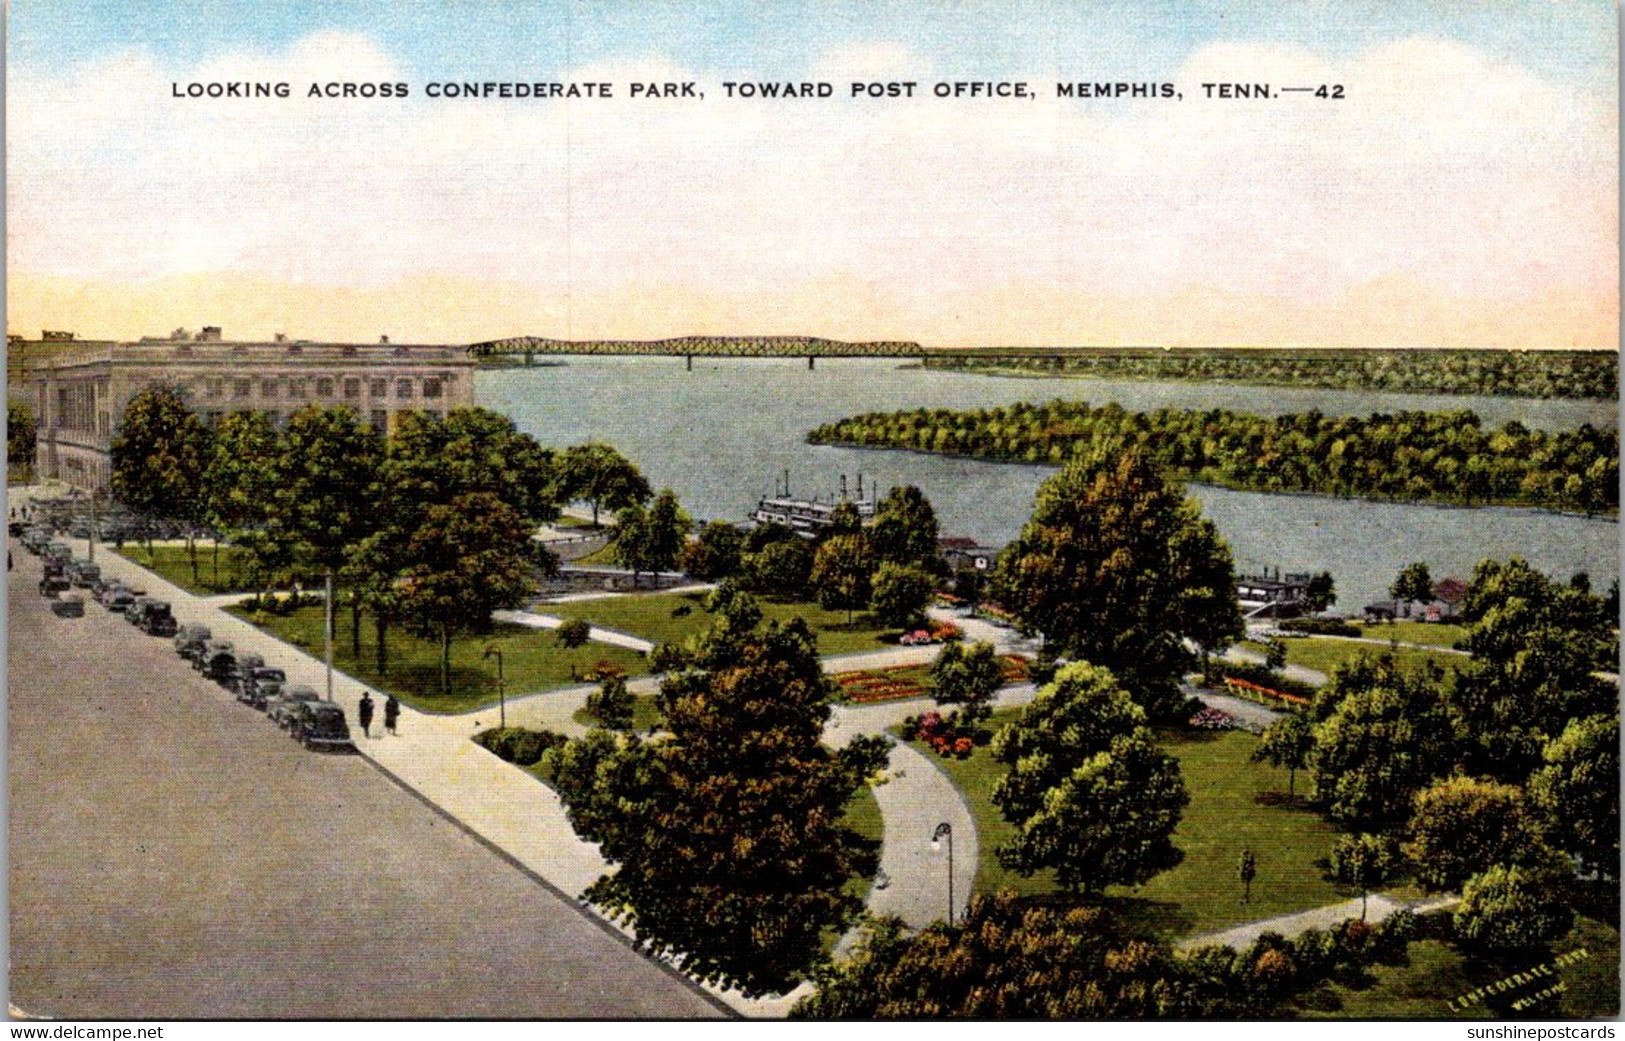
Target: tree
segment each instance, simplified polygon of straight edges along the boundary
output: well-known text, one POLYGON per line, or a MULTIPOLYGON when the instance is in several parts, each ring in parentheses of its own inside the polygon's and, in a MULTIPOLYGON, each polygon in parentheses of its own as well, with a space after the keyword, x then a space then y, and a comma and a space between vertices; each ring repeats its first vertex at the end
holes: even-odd
POLYGON ((1579 857, 1583 864, 1612 878, 1617 876, 1620 856, 1620 794, 1619 721, 1615 715, 1596 715, 1570 721, 1562 734, 1546 746, 1543 756, 1545 765, 1531 775, 1528 784, 1529 802, 1545 821, 1548 838, 1554 845, 1579 857))
POLYGON ((1603 598, 1551 580, 1518 557, 1504 563, 1486 560, 1476 568, 1464 602, 1464 619, 1469 627, 1464 645, 1473 658, 1458 674, 1451 698, 1467 729, 1469 768, 1511 783, 1520 783, 1543 764, 1542 754, 1549 742, 1561 734, 1572 719, 1617 714, 1617 686, 1594 674, 1598 669, 1614 670, 1617 659, 1617 617, 1607 615, 1603 598))
POLYGON ((1433 598, 1433 583, 1428 566, 1420 561, 1407 565, 1401 570, 1389 590, 1391 596, 1400 603, 1412 602, 1429 603, 1433 598))
POLYGON ((37 423, 31 409, 26 405, 19 402, 9 402, 7 425, 8 447, 8 465, 30 475, 33 469, 37 447, 37 423))
POLYGON ((788 991, 822 955, 821 935, 844 924, 861 906, 845 886, 851 878, 872 873, 878 861, 876 844, 848 829, 843 819, 846 802, 886 762, 885 742, 862 737, 836 753, 821 744, 834 690, 820 668, 812 634, 800 620, 741 633, 735 626, 750 614, 748 598, 729 593, 729 632, 698 640, 693 668, 665 677, 659 696, 671 736, 647 742, 632 738, 570 743, 554 757, 555 780, 574 828, 618 868, 589 887, 587 898, 634 925, 639 946, 675 960, 701 978, 735 984, 749 994, 788 991))
POLYGON ((612 447, 604 444, 589 443, 565 449, 562 463, 562 488, 564 496, 572 500, 586 501, 591 505, 593 526, 598 526, 601 508, 617 511, 646 502, 653 494, 650 486, 637 467, 612 447))
POLYGON ((1335 601, 1337 596, 1334 579, 1330 571, 1323 571, 1311 576, 1306 590, 1305 599, 1306 605, 1311 612, 1318 613, 1328 610, 1335 601))
POLYGON ((974 608, 981 602, 985 585, 985 572, 972 566, 966 566, 959 569, 954 576, 953 591, 968 607, 974 608))
POLYGON ((633 504, 620 511, 612 541, 617 561, 633 570, 634 586, 641 571, 657 573, 674 569, 679 559, 692 521, 679 505, 675 493, 665 488, 648 508, 633 504))
POLYGON ((1454 913, 1453 922, 1457 936, 1463 943, 1496 955, 1533 953, 1568 932, 1575 918, 1565 899, 1573 875, 1561 857, 1549 858, 1532 865, 1495 865, 1468 880, 1463 888, 1462 901, 1454 913))
POLYGON ((1243 903, 1250 903, 1250 887, 1257 874, 1257 865, 1256 858, 1250 849, 1244 849, 1239 862, 1238 875, 1244 886, 1244 894, 1243 903))
POLYGON ((1335 706, 1314 730, 1316 749, 1312 758, 1316 796, 1333 819, 1343 822, 1397 821, 1408 815, 1413 794, 1449 769, 1454 760, 1455 729, 1443 702, 1439 677, 1429 672, 1407 672, 1387 657, 1367 659, 1339 668, 1317 696, 1316 706, 1335 706))
POLYGON ((714 581, 730 577, 739 571, 742 564, 745 536, 739 528, 724 521, 711 521, 702 528, 697 539, 685 547, 682 564, 683 569, 690 577, 704 581, 714 581))
POLYGON ((1400 864, 1398 849, 1392 838, 1378 834, 1364 833, 1357 835, 1345 835, 1337 843, 1329 859, 1330 874, 1336 882, 1359 889, 1362 902, 1361 920, 1365 921, 1369 891, 1385 886, 1393 878, 1400 864))
POLYGON ((988 703, 1003 684, 1003 672, 992 644, 980 641, 966 646, 957 641, 948 643, 939 653, 931 671, 931 694, 938 704, 963 706, 962 717, 968 721, 983 720, 992 713, 988 703))
POLYGON ((872 556, 863 535, 836 535, 823 542, 815 553, 810 582, 821 606, 831 610, 845 609, 850 626, 855 611, 868 607, 871 594, 871 579, 874 568, 872 556))
POLYGON ((311 405, 292 414, 280 440, 280 451, 275 467, 274 508, 282 528, 294 542, 298 559, 320 570, 336 572, 345 564, 347 554, 381 524, 375 488, 383 446, 378 436, 348 408, 327 409, 311 405))
POLYGON ((1265 666, 1272 671, 1278 671, 1286 666, 1288 650, 1285 641, 1278 637, 1269 637, 1265 642, 1265 666))
POLYGON ((632 730, 634 715, 634 699, 623 676, 611 675, 602 680, 600 689, 588 696, 586 710, 606 729, 621 731, 632 730))
POLYGON ((760 550, 746 554, 742 568, 742 579, 750 589, 766 595, 793 598, 803 598, 807 593, 814 562, 814 549, 805 541, 792 535, 789 540, 766 543, 760 550))
POLYGON ((1432 891, 1455 891, 1470 877, 1493 865, 1523 863, 1548 852, 1526 810, 1523 792, 1518 787, 1457 775, 1439 782, 1418 794, 1408 829, 1411 838, 1404 851, 1417 868, 1417 878, 1432 891))
MULTIPOLYGON (((174 387, 158 386, 142 390, 129 401, 121 423, 110 444, 112 495, 127 507, 161 517, 197 523, 203 514, 203 476, 209 460, 209 433, 174 387)), ((191 562, 196 579, 195 553, 191 562)))
POLYGON ((820 540, 833 536, 856 535, 863 531, 862 517, 856 505, 848 500, 836 504, 831 512, 829 522, 818 534, 820 540))
POLYGON ((1120 442, 1101 446, 1073 460, 1040 487, 1034 513, 1017 540, 1001 554, 995 577, 995 596, 1030 630, 1040 631, 1061 655, 1093 662, 1112 671, 1156 719, 1178 715, 1185 704, 1177 683, 1194 662, 1183 643, 1187 638, 1207 648, 1219 648, 1242 635, 1230 553, 1211 523, 1201 518, 1196 503, 1167 481, 1139 450, 1123 448, 1120 442))
POLYGON ((931 570, 938 566, 937 542, 938 526, 933 507, 918 487, 909 485, 890 489, 877 505, 874 517, 868 533, 872 549, 878 561, 899 564, 915 564, 931 570))
POLYGON ((400 610, 408 630, 425 638, 439 639, 441 650, 441 695, 451 694, 451 646, 457 635, 490 633, 492 611, 520 607, 531 592, 536 558, 531 527, 517 511, 491 493, 479 492, 459 496, 446 505, 432 505, 426 510, 423 523, 412 533, 400 586, 400 610))
POLYGON ((233 412, 223 416, 215 431, 202 484, 205 517, 215 532, 214 579, 219 584, 219 537, 222 533, 236 541, 240 534, 251 529, 262 530, 272 519, 272 498, 280 449, 277 432, 264 414, 256 412, 233 412))
POLYGON ((402 413, 387 447, 381 483, 405 514, 399 522, 410 529, 429 504, 445 504, 460 496, 477 493, 493 494, 530 521, 539 524, 556 519, 565 481, 564 465, 551 450, 518 429, 510 417, 484 408, 460 408, 451 410, 443 420, 421 412, 402 413))
POLYGON ((905 565, 887 561, 882 563, 873 576, 870 606, 877 619, 884 625, 910 629, 922 620, 936 586, 933 576, 920 566, 912 564, 905 565))
POLYGON ((574 619, 563 622, 557 629, 556 634, 557 642, 562 646, 568 649, 578 648, 585 645, 590 638, 591 626, 587 621, 579 619, 574 619))
POLYGON ((1141 884, 1182 858, 1170 838, 1189 799, 1175 759, 1155 747, 1144 713, 1106 669, 1082 662, 1063 668, 1012 723, 999 732, 991 745, 994 758, 1010 768, 994 787, 993 801, 1017 830, 1010 842, 998 850, 999 863, 1026 876, 1042 868, 1055 868, 1057 882, 1064 888, 1094 893, 1111 884, 1141 884))
POLYGON ((1295 797, 1295 773, 1308 766, 1315 747, 1315 739, 1313 727, 1301 716, 1289 714, 1278 719, 1264 730, 1259 744, 1252 754, 1253 762, 1268 762, 1275 767, 1289 769, 1289 799, 1295 797))

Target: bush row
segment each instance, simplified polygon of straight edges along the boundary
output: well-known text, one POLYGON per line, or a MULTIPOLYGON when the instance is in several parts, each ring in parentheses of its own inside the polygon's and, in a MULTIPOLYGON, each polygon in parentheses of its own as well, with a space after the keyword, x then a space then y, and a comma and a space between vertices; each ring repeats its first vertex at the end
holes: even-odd
POLYGON ((531 730, 519 727, 490 728, 475 735, 474 741, 506 761, 522 766, 531 766, 538 762, 547 749, 564 745, 567 740, 566 736, 547 730, 531 730))

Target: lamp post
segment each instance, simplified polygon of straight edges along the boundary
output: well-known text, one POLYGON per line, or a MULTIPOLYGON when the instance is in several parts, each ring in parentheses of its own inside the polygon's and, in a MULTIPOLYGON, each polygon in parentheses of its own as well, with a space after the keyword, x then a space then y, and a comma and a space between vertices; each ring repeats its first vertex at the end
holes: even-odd
POLYGON ((948 856, 948 925, 953 925, 955 910, 954 892, 953 835, 951 823, 943 822, 937 825, 932 836, 932 850, 939 850, 945 838, 947 842, 948 856))
POLYGON ((324 651, 326 675, 326 698, 330 703, 333 699, 333 640, 334 618, 333 589, 333 572, 329 568, 324 575, 324 651))
POLYGON ((505 687, 503 657, 503 651, 497 646, 493 644, 487 646, 482 657, 488 659, 495 655, 497 662, 497 683, 499 695, 499 725, 502 729, 506 729, 505 714, 505 687))

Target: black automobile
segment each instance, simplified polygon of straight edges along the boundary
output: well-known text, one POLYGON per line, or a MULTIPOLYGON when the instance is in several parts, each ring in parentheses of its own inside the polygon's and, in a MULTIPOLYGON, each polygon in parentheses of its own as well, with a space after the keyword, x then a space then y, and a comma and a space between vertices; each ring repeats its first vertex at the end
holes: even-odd
POLYGON ((228 687, 236 669, 236 655, 228 642, 223 648, 217 649, 208 655, 201 670, 206 677, 224 686, 228 687))
POLYGON ((254 669, 245 677, 237 695, 239 700, 263 712, 269 699, 279 694, 287 682, 284 670, 280 668, 263 666, 254 669))
POLYGON ((174 638, 176 652, 189 662, 194 662, 196 657, 201 654, 206 646, 212 639, 212 632, 208 626, 193 623, 180 627, 174 638))
POLYGON ((170 604, 163 602, 154 602, 139 623, 141 629, 149 635, 166 638, 173 637, 178 632, 178 624, 173 616, 170 604))
POLYGON ((60 617, 69 618, 78 618, 84 616, 85 611, 83 598, 78 594, 70 593, 64 595, 51 605, 52 613, 60 617))
POLYGON ((114 590, 105 597, 103 601, 104 605, 110 612, 123 615, 128 612, 135 604, 136 598, 128 589, 120 587, 114 590))
POLYGON ((282 729, 288 729, 292 724, 292 717, 303 710, 302 705, 322 700, 315 690, 307 686, 284 687, 282 692, 267 702, 267 716, 282 729))
POLYGON ((221 652, 231 653, 234 645, 229 641, 210 639, 203 644, 194 654, 186 655, 196 671, 205 671, 209 663, 221 652))
POLYGON ((225 683, 228 689, 240 695, 254 669, 261 667, 264 663, 263 658, 258 655, 245 653, 237 656, 232 672, 225 683))
POLYGON ((42 579, 39 585, 39 591, 42 596, 53 598, 72 587, 65 575, 59 574, 53 575, 48 573, 42 579))
POLYGON ((124 613, 125 619, 133 625, 140 627, 143 623, 147 615, 159 602, 151 598, 137 595, 134 602, 124 613))
POLYGON ((326 701, 301 703, 301 710, 294 713, 289 733, 307 749, 353 747, 350 733, 343 709, 335 703, 326 701))
POLYGON ((101 580, 100 566, 87 560, 83 561, 75 561, 69 566, 68 576, 73 585, 80 588, 91 589, 101 580))

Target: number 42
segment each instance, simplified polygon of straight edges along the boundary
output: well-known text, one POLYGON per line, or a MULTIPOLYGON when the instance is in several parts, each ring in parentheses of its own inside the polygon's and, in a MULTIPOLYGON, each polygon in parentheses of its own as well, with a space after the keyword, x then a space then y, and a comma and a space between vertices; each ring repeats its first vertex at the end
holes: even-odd
POLYGON ((1327 99, 1344 99, 1344 87, 1340 84, 1334 85, 1321 85, 1315 92, 1314 96, 1318 98, 1327 99))

